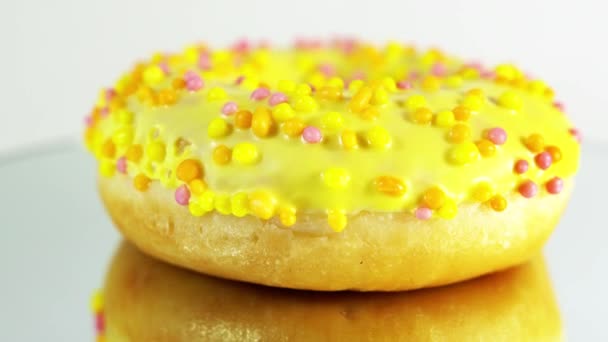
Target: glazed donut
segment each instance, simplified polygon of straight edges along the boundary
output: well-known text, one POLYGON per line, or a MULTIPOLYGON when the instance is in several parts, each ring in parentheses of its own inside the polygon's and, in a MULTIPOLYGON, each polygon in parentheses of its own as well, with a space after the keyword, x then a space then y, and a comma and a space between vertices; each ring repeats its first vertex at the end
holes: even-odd
POLYGON ((162 263, 141 253, 126 242, 120 248, 111 264, 104 287, 94 300, 94 311, 98 313, 99 332, 108 342, 125 341, 490 341, 561 341, 562 330, 559 313, 542 257, 537 257, 524 265, 476 279, 444 287, 397 293, 311 292, 271 288, 224 280, 194 273, 162 263))
POLYGON ((417 52, 411 47, 393 43, 380 47, 356 41, 342 40, 326 44, 301 42, 291 49, 274 49, 242 43, 227 49, 212 49, 203 45, 192 46, 177 54, 157 54, 120 78, 113 87, 103 90, 88 120, 84 140, 99 162, 99 189, 104 203, 120 232, 143 251, 171 263, 216 276, 281 287, 318 290, 405 290, 453 283, 522 263, 537 253, 557 223, 571 192, 580 154, 578 130, 574 129, 548 86, 508 64, 489 69, 448 56, 437 50, 417 52))

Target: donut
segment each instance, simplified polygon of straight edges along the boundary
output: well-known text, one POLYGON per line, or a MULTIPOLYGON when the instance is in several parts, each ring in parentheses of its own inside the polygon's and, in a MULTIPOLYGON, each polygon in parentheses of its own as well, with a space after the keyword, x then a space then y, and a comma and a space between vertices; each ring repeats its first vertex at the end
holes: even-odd
POLYGON ((362 293, 358 292, 313 292, 274 288, 224 280, 192 272, 163 263, 145 255, 128 243, 120 246, 110 266, 103 289, 93 299, 100 334, 108 341, 465 341, 562 341, 562 331, 559 311, 542 257, 538 256, 523 265, 501 272, 443 287, 403 292, 362 293))
POLYGON ((283 49, 243 42, 230 47, 214 49, 199 43, 175 54, 159 53, 137 64, 111 87, 103 90, 86 122, 84 142, 99 163, 98 188, 108 213, 123 235, 146 253, 170 263, 215 276, 285 288, 331 291, 335 290, 388 291, 423 288, 457 282, 520 264, 537 254, 559 220, 571 192, 580 154, 580 134, 568 119, 550 87, 508 63, 489 68, 450 56, 436 49, 420 50, 396 42, 380 46, 353 40, 338 40, 330 42, 300 41, 293 47, 283 49))

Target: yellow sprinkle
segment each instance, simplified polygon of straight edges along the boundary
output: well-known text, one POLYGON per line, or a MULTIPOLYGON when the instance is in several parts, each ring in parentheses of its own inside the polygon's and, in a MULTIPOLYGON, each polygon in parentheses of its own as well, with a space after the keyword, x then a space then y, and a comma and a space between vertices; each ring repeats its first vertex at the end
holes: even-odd
POLYGON ((384 128, 380 126, 375 126, 367 132, 366 137, 367 135, 367 140, 370 146, 377 148, 386 148, 390 147, 392 140, 390 135, 388 131, 384 128))
POLYGON ((291 206, 281 206, 279 209, 279 218, 282 225, 286 227, 290 227, 294 225, 296 222, 297 217, 296 216, 296 208, 291 206))
POLYGON ((326 82, 326 78, 324 74, 320 72, 316 72, 309 76, 308 83, 315 87, 317 89, 319 89, 324 86, 326 82))
POLYGON ((466 124, 462 123, 458 123, 453 126, 450 129, 447 136, 449 141, 452 143, 462 143, 470 139, 471 135, 471 131, 470 127, 466 124))
POLYGON ((143 152, 141 145, 135 144, 137 145, 132 145, 127 149, 126 156, 127 160, 131 162, 138 163, 140 160, 142 156, 143 152))
POLYGON ((157 65, 151 65, 147 67, 146 67, 143 73, 143 77, 145 84, 149 86, 153 86, 158 84, 164 80, 165 76, 164 71, 157 65))
POLYGON ((303 96, 310 95, 312 91, 310 86, 307 84, 300 84, 296 87, 295 92, 295 94, 301 96, 303 96))
POLYGON ((125 147, 131 144, 131 143, 133 139, 133 128, 130 126, 123 126, 115 131, 112 136, 112 140, 114 144, 118 147, 125 147))
POLYGON ((528 84, 528 88, 531 93, 537 95, 542 95, 548 87, 546 83, 541 80, 533 80, 528 84))
POLYGON ((296 137, 300 136, 305 127, 304 123, 301 119, 296 117, 288 120, 283 123, 281 127, 282 132, 286 134, 290 137, 296 137))
POLYGON ((262 190, 257 191, 249 195, 249 206, 253 214, 258 217, 264 219, 270 219, 274 215, 275 211, 276 204, 276 200, 270 192, 262 190))
POLYGON ((300 96, 295 96, 293 100, 294 108, 298 111, 305 112, 309 112, 313 111, 317 107, 317 103, 316 102, 311 96, 307 95, 298 95, 300 96))
POLYGON ((157 142, 152 142, 146 145, 146 153, 149 159, 156 162, 161 162, 165 159, 166 151, 165 144, 159 141, 155 141, 157 142))
POLYGON ((455 120, 454 114, 452 111, 448 110, 443 110, 445 111, 441 111, 436 115, 435 120, 435 125, 439 127, 450 127, 454 124, 455 120))
POLYGON ((326 114, 325 114, 322 119, 322 126, 327 129, 330 130, 336 130, 340 129, 343 125, 343 116, 338 112, 330 112, 326 114))
POLYGON ((461 104, 465 107, 473 111, 479 111, 483 106, 485 102, 485 99, 483 95, 480 96, 475 94, 469 94, 471 95, 466 95, 461 104))
POLYGON ((208 212, 210 211, 205 209, 201 204, 201 201, 197 200, 190 200, 189 205, 188 203, 188 208, 191 214, 196 217, 199 217, 203 215, 208 212))
POLYGON ((91 297, 90 302, 90 308, 93 313, 100 313, 103 309, 103 295, 101 291, 102 290, 96 290, 91 297))
POLYGON ((360 113, 360 117, 365 120, 372 121, 376 119, 380 116, 380 114, 379 110, 375 107, 369 107, 365 109, 360 113))
POLYGON ((252 123, 251 127, 254 134, 259 137, 265 137, 269 136, 272 132, 274 128, 274 124, 272 114, 268 108, 262 107, 258 107, 255 111, 252 118, 252 123))
POLYGON ((340 210, 332 210, 328 211, 328 223, 331 229, 335 231, 336 232, 340 232, 344 230, 347 224, 347 218, 344 212, 340 210))
POLYGON ((372 88, 368 86, 362 86, 353 97, 349 103, 349 107, 353 112, 358 113, 364 110, 368 105, 373 95, 372 88))
POLYGON ((457 165, 464 165, 476 161, 479 157, 479 152, 476 145, 472 142, 466 142, 457 145, 451 148, 449 152, 449 161, 457 165))
POLYGON ((231 199, 229 195, 221 194, 217 194, 215 197, 214 202, 214 206, 215 210, 224 215, 230 215, 232 212, 231 203, 231 199))
POLYGON ((244 142, 238 144, 234 146, 232 155, 232 159, 236 162, 242 165, 249 165, 254 164, 258 162, 260 157, 257 147, 253 144, 244 142))
POLYGON ((131 112, 123 108, 116 111, 112 113, 112 116, 115 122, 120 125, 128 125, 132 124, 134 118, 134 114, 131 112))
POLYGON ((189 189, 193 195, 198 196, 202 195, 207 189, 207 185, 203 180, 199 179, 193 179, 193 180, 189 182, 189 189))
POLYGON ((208 136, 215 139, 219 138, 224 137, 230 132, 230 126, 224 119, 220 118, 215 118, 209 123, 207 131, 208 132, 208 136))
POLYGON ((433 114, 431 110, 425 107, 420 107, 412 112, 411 115, 411 121, 417 124, 424 125, 431 123, 433 118, 433 114))
POLYGON ((322 173, 322 179, 326 186, 333 189, 341 189, 347 187, 350 182, 351 178, 347 170, 343 168, 333 167, 326 170, 322 173))
POLYGON ((448 87, 452 88, 456 88, 460 87, 463 83, 463 79, 461 76, 455 75, 453 75, 446 78, 445 83, 448 87))
POLYGON ((422 95, 412 95, 405 101, 405 105, 408 110, 413 111, 419 108, 426 106, 427 102, 424 96, 422 95))
POLYGON ((343 89, 344 87, 344 81, 339 77, 331 77, 326 84, 327 86, 332 88, 343 89))
POLYGON ((502 65, 498 65, 495 69, 495 74, 497 78, 502 79, 509 81, 511 81, 521 77, 522 75, 521 71, 518 70, 514 65, 510 64, 500 64, 502 65))
POLYGON ((388 77, 383 78, 382 83, 383 87, 388 91, 390 92, 394 92, 397 91, 397 87, 396 82, 392 77, 388 76, 388 77))
POLYGON ((539 134, 535 133, 536 134, 531 134, 531 135, 524 139, 524 144, 528 149, 530 151, 534 153, 538 153, 542 151, 545 147, 545 142, 543 136, 539 134))
POLYGON ((500 106, 508 109, 517 110, 521 109, 521 108, 523 104, 521 97, 514 91, 509 91, 511 90, 503 92, 498 99, 498 103, 500 106))
POLYGON ((295 112, 291 106, 287 103, 280 103, 273 108, 272 113, 273 116, 276 121, 281 122, 287 121, 295 116, 295 112))
POLYGON ((346 130, 342 132, 340 139, 342 145, 345 149, 350 150, 358 147, 358 145, 357 136, 355 132, 351 130, 346 130))
POLYGON ((280 80, 278 83, 278 90, 286 94, 290 94, 294 92, 296 89, 296 83, 290 80, 280 80))
POLYGON ((385 104, 389 102, 390 98, 388 93, 383 87, 379 87, 374 91, 372 99, 372 104, 379 105, 385 104))
POLYGON ((232 215, 239 217, 243 217, 249 214, 249 203, 248 196, 245 192, 240 192, 235 194, 230 198, 230 202, 232 210, 232 215))
POLYGON ((434 76, 426 76, 422 81, 422 85, 421 85, 423 89, 430 92, 435 91, 439 89, 441 85, 441 83, 440 79, 434 76))
POLYGON ((204 211, 208 212, 213 210, 214 209, 215 197, 216 196, 214 192, 210 191, 206 191, 200 196, 199 200, 199 204, 204 211))
POLYGON ((213 87, 208 91, 207 96, 207 100, 210 101, 216 101, 223 100, 227 98, 227 94, 225 90, 223 88, 219 87, 213 87))
POLYGON ((184 48, 184 49, 182 53, 186 61, 193 64, 198 62, 199 58, 199 47, 195 45, 191 45, 184 48))
POLYGON ((505 198, 504 197, 500 195, 496 195, 489 200, 489 203, 492 209, 498 212, 501 212, 505 210, 507 206, 507 202, 505 198))
POLYGON ((358 92, 360 88, 364 85, 364 81, 357 79, 358 80, 353 80, 353 81, 349 83, 349 87, 348 88, 350 92, 354 94, 358 92))
POLYGON ((456 216, 457 212, 457 206, 452 199, 448 199, 439 209, 437 212, 439 216, 445 219, 452 219, 456 216))
POLYGON ((492 186, 488 183, 486 182, 481 182, 474 187, 473 192, 472 194, 474 199, 479 202, 485 202, 489 200, 493 195, 494 194, 494 190, 492 186))

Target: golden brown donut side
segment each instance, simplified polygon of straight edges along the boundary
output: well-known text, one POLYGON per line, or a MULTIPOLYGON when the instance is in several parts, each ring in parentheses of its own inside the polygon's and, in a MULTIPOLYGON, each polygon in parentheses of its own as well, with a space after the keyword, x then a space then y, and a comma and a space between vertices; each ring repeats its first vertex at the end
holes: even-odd
POLYGON ((224 280, 197 274, 162 263, 141 253, 126 242, 118 251, 107 275, 104 293, 108 341, 298 341, 398 341, 477 341, 481 340, 504 341, 553 341, 561 339, 561 324, 558 310, 545 266, 541 257, 516 268, 446 287, 398 293, 319 293, 269 288, 224 280))
POLYGON ((558 196, 539 196, 533 199, 525 199, 513 194, 506 212, 499 213, 474 205, 460 205, 459 214, 454 220, 419 221, 407 213, 361 213, 349 218, 349 228, 340 233, 315 229, 325 218, 312 216, 300 218, 295 226, 288 229, 282 228, 273 221, 265 221, 250 216, 243 218, 216 214, 194 217, 185 208, 173 205, 171 192, 154 183, 147 193, 141 193, 131 188, 129 178, 122 176, 111 178, 100 178, 99 187, 102 199, 113 220, 124 236, 148 254, 171 263, 212 275, 273 286, 327 291, 350 289, 366 291, 378 290, 387 291, 422 288, 452 283, 520 264, 537 254, 555 226, 566 204, 573 183, 567 180, 564 192, 558 196))

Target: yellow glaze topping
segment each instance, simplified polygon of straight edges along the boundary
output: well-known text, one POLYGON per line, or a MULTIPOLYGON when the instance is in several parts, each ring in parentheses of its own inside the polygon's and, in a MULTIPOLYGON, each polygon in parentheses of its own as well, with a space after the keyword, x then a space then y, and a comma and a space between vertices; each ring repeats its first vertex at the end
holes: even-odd
POLYGON ((273 49, 240 44, 230 49, 212 49, 200 44, 175 55, 156 54, 152 59, 138 64, 111 88, 103 90, 88 120, 84 140, 100 162, 100 172, 105 176, 127 173, 138 190, 145 191, 154 180, 175 191, 176 202, 189 208, 196 217, 215 210, 223 214, 279 220, 286 227, 296 224, 299 213, 325 212, 328 217, 328 226, 339 232, 347 226, 348 215, 362 211, 409 211, 421 219, 455 217, 459 202, 480 202, 483 207, 503 212, 507 206, 506 195, 518 191, 525 197, 560 193, 564 178, 576 173, 580 151, 576 132, 554 99, 553 91, 542 81, 529 79, 513 65, 501 65, 493 69, 463 62, 436 49, 418 52, 413 47, 390 43, 383 47, 347 40, 324 45, 299 43, 292 49, 273 49))

